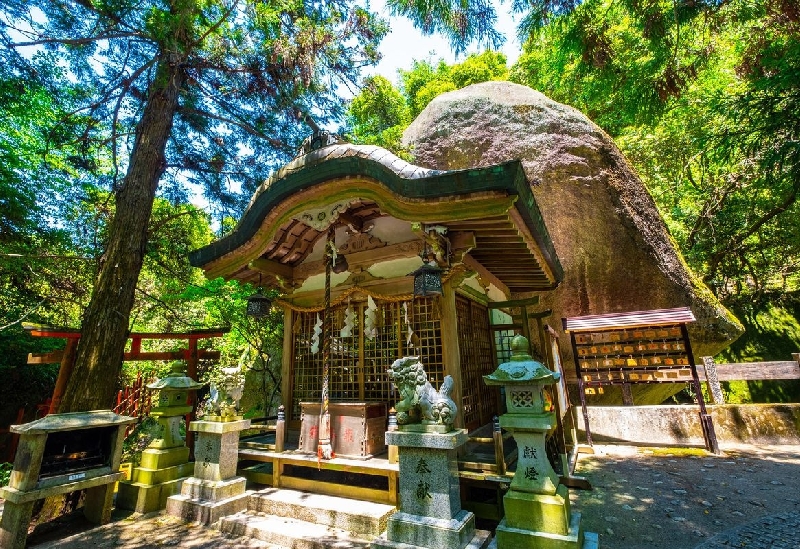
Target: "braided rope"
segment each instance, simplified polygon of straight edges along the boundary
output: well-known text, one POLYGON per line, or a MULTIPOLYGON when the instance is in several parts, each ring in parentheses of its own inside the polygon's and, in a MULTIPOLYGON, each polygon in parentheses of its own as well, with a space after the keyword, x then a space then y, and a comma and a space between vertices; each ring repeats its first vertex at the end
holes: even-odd
MULTIPOLYGON (((353 286, 343 291, 339 298, 330 303, 330 287, 326 284, 326 298, 327 302, 321 306, 316 306, 302 307, 280 298, 275 299, 273 303, 289 309, 295 312, 320 312, 330 307, 334 307, 339 305, 358 292, 378 300, 389 302, 400 302, 413 300, 414 296, 413 293, 393 295, 382 294, 369 289, 358 286, 353 286)), ((453 268, 446 273, 442 280, 443 283, 447 282, 450 278, 464 269, 453 268)))

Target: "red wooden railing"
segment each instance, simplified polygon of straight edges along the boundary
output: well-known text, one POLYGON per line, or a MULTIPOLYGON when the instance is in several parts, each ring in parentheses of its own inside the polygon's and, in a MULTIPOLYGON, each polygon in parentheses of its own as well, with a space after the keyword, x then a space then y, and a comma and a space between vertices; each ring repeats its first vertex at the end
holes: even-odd
POLYGON ((146 387, 147 383, 139 373, 133 385, 124 387, 125 388, 118 390, 114 412, 118 414, 137 418, 136 424, 129 426, 126 435, 147 416, 149 415, 151 407, 151 397, 152 393, 146 387))

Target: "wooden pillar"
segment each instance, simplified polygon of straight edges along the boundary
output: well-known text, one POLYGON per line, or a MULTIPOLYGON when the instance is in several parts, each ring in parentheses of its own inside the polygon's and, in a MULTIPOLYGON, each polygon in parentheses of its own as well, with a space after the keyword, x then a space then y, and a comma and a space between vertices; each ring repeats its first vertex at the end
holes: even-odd
POLYGON ((65 346, 60 364, 59 372, 53 394, 51 399, 51 403, 48 414, 57 413, 68 382, 75 364, 77 345, 79 338, 68 338, 65 346))
POLYGON ((292 379, 293 347, 293 329, 294 315, 291 308, 284 306, 284 324, 283 345, 281 371, 281 401, 288 416, 287 421, 291 422, 297 418, 293 418, 293 397, 292 393, 293 387, 292 379))
MULTIPOLYGON (((189 391, 190 395, 192 410, 189 414, 185 416, 185 443, 190 451, 189 461, 194 460, 194 448, 195 432, 189 429, 191 421, 196 420, 196 406, 197 402, 196 391, 189 391)), ((198 381, 198 340, 194 338, 190 338, 188 342, 189 346, 186 356, 187 370, 186 375, 195 381, 198 381)), ((133 344, 141 340, 134 339, 132 342, 132 350, 133 344)))
MULTIPOLYGON (((458 322, 456 304, 456 293, 450 280, 443 283, 443 292, 441 298, 441 316, 442 350, 445 375, 453 376, 454 388, 452 397, 459 407, 462 407, 463 394, 460 358, 460 349, 458 335, 458 322)), ((458 428, 464 428, 464 416, 462 408, 456 419, 454 426, 458 428)))

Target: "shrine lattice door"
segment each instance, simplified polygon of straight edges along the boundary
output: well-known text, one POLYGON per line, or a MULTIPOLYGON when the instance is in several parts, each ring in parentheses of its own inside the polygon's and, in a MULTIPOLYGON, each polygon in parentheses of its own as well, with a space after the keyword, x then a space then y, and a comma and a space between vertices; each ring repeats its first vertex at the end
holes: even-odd
MULTIPOLYGON (((397 397, 386 371, 393 361, 407 355, 419 355, 432 384, 438 388, 444 377, 441 331, 438 309, 433 299, 419 298, 412 301, 399 302, 376 300, 376 331, 366 335, 364 328, 364 318, 367 302, 344 303, 331 308, 332 322, 331 362, 329 388, 331 400, 341 402, 385 402, 389 408, 395 404, 397 397), (342 333, 349 307, 353 326, 349 333, 342 333), (413 333, 413 347, 408 343, 409 332, 413 333)), ((314 326, 319 312, 299 312, 294 315, 293 332, 292 396, 288 419, 296 421, 301 417, 300 402, 312 402, 321 400, 323 362, 321 341, 317 353, 312 352, 314 326)))
POLYGON ((465 427, 471 431, 492 421, 492 417, 499 412, 499 394, 497 388, 488 386, 483 382, 483 376, 493 373, 497 365, 492 343, 492 335, 489 322, 489 312, 486 306, 457 295, 456 301, 462 386, 462 410, 465 427))

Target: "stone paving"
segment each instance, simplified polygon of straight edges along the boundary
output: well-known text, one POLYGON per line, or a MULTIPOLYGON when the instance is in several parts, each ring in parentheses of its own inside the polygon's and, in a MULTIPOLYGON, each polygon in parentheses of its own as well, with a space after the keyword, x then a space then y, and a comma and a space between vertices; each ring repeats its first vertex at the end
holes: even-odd
POLYGON ((764 517, 732 530, 715 536, 706 542, 699 545, 694 549, 727 549, 736 548, 759 549, 797 549, 800 545, 800 513, 783 513, 781 514, 764 517))
MULTIPOLYGON (((580 454, 577 473, 592 481, 592 491, 570 490, 573 511, 582 512, 584 529, 599 533, 601 549, 800 549, 800 446, 748 446, 723 448, 723 455, 717 456, 698 449, 649 449, 620 446, 595 446, 595 455, 580 454)), ((188 549, 263 548, 268 546, 255 540, 231 539, 210 528, 182 523, 172 517, 157 515, 115 517, 115 522, 98 528, 72 530, 65 522, 48 536, 30 536, 31 549, 83 549, 87 547, 115 549, 145 549, 168 546, 188 549)))

